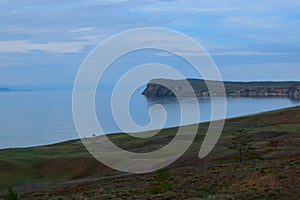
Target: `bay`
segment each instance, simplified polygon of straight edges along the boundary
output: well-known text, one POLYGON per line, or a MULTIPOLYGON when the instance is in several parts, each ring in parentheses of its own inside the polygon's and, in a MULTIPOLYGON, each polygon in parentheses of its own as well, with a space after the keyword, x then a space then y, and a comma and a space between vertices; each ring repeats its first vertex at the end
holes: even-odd
MULTIPOLYGON (((29 92, 0 92, 0 148, 25 147, 49 144, 79 138, 73 121, 72 108, 72 91, 33 91, 29 92)), ((180 125, 180 106, 176 98, 148 99, 141 95, 141 89, 135 92, 129 103, 129 110, 132 118, 135 123, 141 126, 145 126, 150 122, 149 111, 150 107, 157 104, 161 105, 166 109, 167 117, 164 127, 171 127, 180 125)), ((227 97, 227 111, 226 118, 240 116, 272 110, 298 105, 299 103, 288 98, 272 97, 259 98, 243 97, 227 97)), ((102 90, 97 92, 96 97, 96 103, 95 107, 97 112, 98 120, 105 133, 114 133, 122 131, 115 122, 111 110, 111 104, 110 99, 111 95, 111 91, 102 90)), ((195 121, 191 119, 188 123, 196 123, 210 120, 210 109, 211 107, 210 98, 198 98, 198 102, 200 106, 200 118, 195 121)), ((191 107, 191 113, 193 106, 190 98, 181 98, 184 104, 191 107)), ((156 106, 153 110, 154 117, 161 115, 161 110, 155 110, 156 106)), ((116 103, 127 106, 123 99, 118 99, 116 103)), ((92 136, 93 133, 87 133, 86 137, 92 136)))

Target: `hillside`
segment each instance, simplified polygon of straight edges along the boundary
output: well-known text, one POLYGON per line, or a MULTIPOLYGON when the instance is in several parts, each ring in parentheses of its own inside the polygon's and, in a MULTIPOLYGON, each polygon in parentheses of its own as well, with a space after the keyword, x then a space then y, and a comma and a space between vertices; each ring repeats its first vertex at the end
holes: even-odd
MULTIPOLYGON (((224 83, 226 96, 233 96, 256 97, 269 97, 267 96, 287 97, 291 98, 295 100, 300 100, 300 82, 293 81, 279 82, 270 82, 272 81, 264 82, 231 82, 225 81, 224 83)), ((184 82, 187 80, 193 89, 193 93, 200 97, 203 96, 223 96, 225 95, 222 91, 217 85, 218 81, 208 81, 210 85, 214 85, 213 91, 209 91, 204 80, 196 79, 176 80, 166 79, 153 79, 148 83, 146 89, 141 93, 144 95, 151 98, 156 97, 171 97, 175 96, 173 91, 177 91, 177 96, 191 96, 191 92, 184 86, 184 82)))
MULTIPOLYGON (((151 185, 156 184, 154 173, 150 173, 137 175, 117 172, 101 164, 88 154, 79 140, 74 140, 57 144, 31 148, 0 150, 0 189, 4 190, 11 186, 17 186, 13 189, 18 192, 21 199, 162 199, 282 199, 297 199, 300 195, 300 182, 299 178, 300 168, 300 106, 296 107, 226 120, 225 126, 220 139, 213 151, 204 159, 198 159, 197 154, 209 123, 200 124, 197 136, 193 144, 180 159, 168 167, 170 175, 168 179, 171 187, 168 191, 157 194, 150 191, 151 185), (257 159, 249 159, 240 165, 238 161, 236 152, 225 148, 229 143, 232 134, 241 128, 246 130, 254 137, 258 155, 257 159)), ((152 151, 165 145, 172 139, 177 128, 169 128, 161 131, 158 135, 148 139, 135 139, 124 134, 112 134, 108 137, 120 147, 135 152, 143 152, 152 151)), ((0 196, 4 196, 6 192, 2 192, 0 196)))

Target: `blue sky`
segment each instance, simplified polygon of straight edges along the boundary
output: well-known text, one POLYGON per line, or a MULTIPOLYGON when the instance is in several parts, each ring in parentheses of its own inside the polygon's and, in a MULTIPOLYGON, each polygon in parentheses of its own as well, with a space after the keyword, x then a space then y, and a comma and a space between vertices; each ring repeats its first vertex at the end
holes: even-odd
MULTIPOLYGON (((20 1, 6 1, 0 0, 0 84, 17 88, 44 89, 71 89, 78 69, 83 60, 96 45, 112 35, 131 28, 138 28, 148 26, 154 26, 174 29, 188 35, 205 47, 216 63, 222 75, 225 80, 299 80, 300 64, 300 1, 295 0, 279 1, 267 0, 253 1, 185 1, 181 0, 165 1, 152 0, 142 1, 115 0, 89 1, 73 1, 69 0, 61 1, 50 0, 36 1, 32 0, 20 1)), ((168 61, 167 55, 157 53, 157 60, 170 65, 179 65, 176 60, 168 61)), ((143 60, 150 61, 149 52, 139 56, 143 60)))

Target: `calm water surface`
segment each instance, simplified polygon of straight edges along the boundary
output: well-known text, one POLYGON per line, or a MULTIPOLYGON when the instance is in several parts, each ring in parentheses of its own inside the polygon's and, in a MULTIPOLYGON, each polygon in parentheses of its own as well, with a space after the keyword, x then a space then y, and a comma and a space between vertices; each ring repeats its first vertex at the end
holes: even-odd
MULTIPOLYGON (((0 92, 0 148, 19 147, 33 146, 47 144, 78 138, 72 116, 72 91, 37 91, 35 92, 0 92)), ((130 112, 133 119, 137 124, 144 126, 148 124, 150 119, 148 111, 151 106, 155 104, 161 104, 167 110, 167 119, 164 127, 177 126, 180 122, 180 109, 177 100, 172 98, 168 99, 162 99, 148 100, 137 91, 130 101, 130 112)), ((229 97, 227 100, 227 118, 287 107, 299 104, 299 102, 292 101, 288 98, 255 98, 229 97)), ((107 133, 119 132, 120 130, 115 123, 111 113, 109 99, 111 95, 109 91, 99 91, 96 95, 96 108, 98 118, 103 129, 107 133)), ((210 119, 210 98, 198 98, 201 114, 199 121, 189 121, 192 123, 207 121, 210 119)), ((184 98, 183 102, 187 105, 192 107, 191 102, 189 98, 184 98)), ((93 133, 87 133, 90 137, 93 133)), ((119 100, 122 105, 122 100, 119 100)))

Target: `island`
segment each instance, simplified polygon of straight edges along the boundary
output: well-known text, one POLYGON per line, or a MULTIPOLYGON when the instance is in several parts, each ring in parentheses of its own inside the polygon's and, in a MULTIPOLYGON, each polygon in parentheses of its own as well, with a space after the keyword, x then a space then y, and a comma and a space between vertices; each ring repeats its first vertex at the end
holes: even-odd
POLYGON ((10 91, 10 89, 2 87, 0 87, 0 92, 5 92, 10 91))
POLYGON ((174 91, 176 91, 177 96, 186 97, 196 95, 197 97, 218 96, 222 96, 251 97, 288 97, 294 100, 300 101, 300 82, 296 81, 287 81, 283 82, 267 81, 245 82, 238 82, 224 81, 225 90, 225 94, 220 88, 214 87, 212 91, 209 91, 205 82, 209 82, 211 86, 212 85, 218 85, 219 81, 206 81, 199 79, 173 80, 171 79, 152 79, 147 85, 142 94, 148 98, 167 97, 175 97, 174 91), (187 88, 183 86, 185 81, 188 81, 193 89, 193 93, 187 88))

